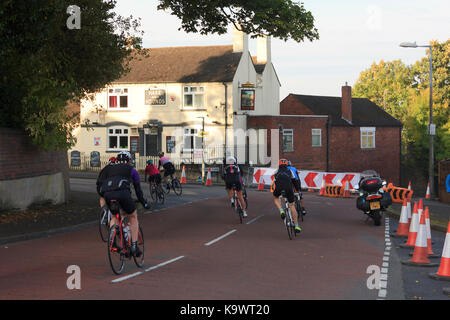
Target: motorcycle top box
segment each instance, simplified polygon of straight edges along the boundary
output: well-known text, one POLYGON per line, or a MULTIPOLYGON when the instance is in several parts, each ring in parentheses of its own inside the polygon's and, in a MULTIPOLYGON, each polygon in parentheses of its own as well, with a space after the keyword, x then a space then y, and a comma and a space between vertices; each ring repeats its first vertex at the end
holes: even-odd
POLYGON ((366 177, 368 178, 364 178, 360 183, 360 187, 359 185, 360 190, 368 192, 375 192, 381 188, 382 188, 382 182, 381 178, 377 177, 366 177))

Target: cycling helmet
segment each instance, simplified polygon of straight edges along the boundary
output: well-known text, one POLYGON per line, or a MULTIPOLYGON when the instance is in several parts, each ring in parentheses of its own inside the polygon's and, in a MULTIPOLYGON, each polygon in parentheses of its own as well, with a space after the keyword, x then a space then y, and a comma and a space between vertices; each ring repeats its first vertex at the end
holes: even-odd
POLYGON ((152 159, 148 159, 150 160, 147 160, 147 163, 148 165, 153 164, 153 160, 152 159))
POLYGON ((280 159, 279 162, 279 166, 288 166, 288 164, 289 164, 287 159, 280 159))
POLYGON ((127 163, 129 162, 131 158, 131 154, 127 151, 121 151, 117 156, 117 161, 123 163, 127 163))
POLYGON ((113 164, 114 163, 117 161, 116 157, 112 157, 110 158, 109 159, 109 163, 113 164))
POLYGON ((236 164, 237 162, 236 158, 232 156, 228 157, 226 160, 226 164, 236 164))

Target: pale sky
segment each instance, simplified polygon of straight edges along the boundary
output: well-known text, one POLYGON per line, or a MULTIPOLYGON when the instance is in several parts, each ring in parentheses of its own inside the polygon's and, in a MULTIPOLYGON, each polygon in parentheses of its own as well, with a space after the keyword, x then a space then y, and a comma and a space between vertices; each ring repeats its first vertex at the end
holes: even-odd
MULTIPOLYGON (((432 40, 443 42, 450 38, 450 0, 379 0, 373 1, 359 0, 304 0, 305 9, 312 12, 320 36, 319 40, 297 43, 292 40, 285 42, 276 38, 272 38, 272 61, 281 82, 280 95, 281 101, 290 93, 310 95, 341 96, 341 86, 348 82, 352 87, 358 78, 360 72, 370 67, 373 62, 399 60, 411 64, 425 56, 427 48, 399 48, 400 42, 412 42, 416 41, 418 45, 427 44, 432 40)), ((156 10, 158 0, 118 0, 116 10, 118 14, 125 16, 142 17, 141 29, 144 31, 143 44, 145 48, 175 46, 191 46, 232 44, 231 25, 228 34, 204 36, 177 30, 181 25, 179 19, 167 12, 156 10)), ((252 55, 256 55, 256 40, 250 39, 249 49, 252 55)))

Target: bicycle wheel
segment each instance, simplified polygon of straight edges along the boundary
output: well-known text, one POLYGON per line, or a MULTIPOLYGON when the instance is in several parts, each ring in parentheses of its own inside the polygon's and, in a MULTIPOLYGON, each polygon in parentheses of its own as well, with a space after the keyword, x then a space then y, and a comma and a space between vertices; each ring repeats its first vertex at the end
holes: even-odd
POLYGON ((156 202, 158 202, 158 200, 160 204, 164 204, 165 198, 165 194, 163 189, 161 185, 157 187, 157 190, 156 195, 157 199, 156 202))
POLYGON ((106 208, 102 208, 100 212, 99 225, 99 231, 101 238, 104 241, 102 242, 106 242, 108 241, 109 231, 109 224, 108 209, 106 208))
POLYGON ((111 268, 114 273, 118 275, 122 273, 124 266, 124 261, 125 257, 123 251, 122 242, 120 238, 120 230, 118 225, 116 225, 111 227, 109 234, 108 243, 107 250, 108 248, 108 256, 111 268))
POLYGON ((239 216, 240 222, 242 225, 243 221, 243 211, 239 203, 237 207, 237 212, 239 216))
POLYGON ((181 184, 177 178, 174 178, 172 181, 172 187, 176 195, 180 196, 182 193, 182 188, 181 184))
POLYGON ((248 201, 246 189, 244 189, 243 192, 243 196, 245 203, 245 208, 247 211, 248 207, 248 201))
POLYGON ((296 209, 298 218, 301 218, 302 223, 304 221, 304 217, 300 201, 296 200, 296 209))
POLYGON ((137 267, 142 268, 144 264, 144 254, 145 256, 144 237, 143 232, 141 226, 139 225, 138 239, 137 242, 138 247, 141 249, 142 253, 143 254, 139 257, 137 257, 133 256, 134 261, 137 266, 137 267))
POLYGON ((288 235, 290 240, 292 240, 295 233, 294 227, 293 226, 293 222, 291 218, 290 209, 286 209, 287 213, 285 218, 284 220, 288 235))
POLYGON ((158 200, 156 189, 153 184, 154 183, 151 183, 149 184, 150 194, 153 201, 157 202, 158 200))
POLYGON ((165 193, 165 194, 169 194, 170 190, 172 187, 172 180, 168 181, 170 180, 168 180, 167 186, 166 184, 164 187, 162 187, 165 193))

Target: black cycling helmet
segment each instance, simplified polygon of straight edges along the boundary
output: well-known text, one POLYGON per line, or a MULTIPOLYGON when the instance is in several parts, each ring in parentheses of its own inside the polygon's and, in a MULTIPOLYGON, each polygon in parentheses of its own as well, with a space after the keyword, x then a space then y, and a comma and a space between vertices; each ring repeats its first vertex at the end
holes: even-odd
POLYGON ((164 155, 164 151, 163 153, 162 151, 158 153, 159 158, 160 157, 163 157, 164 155))

